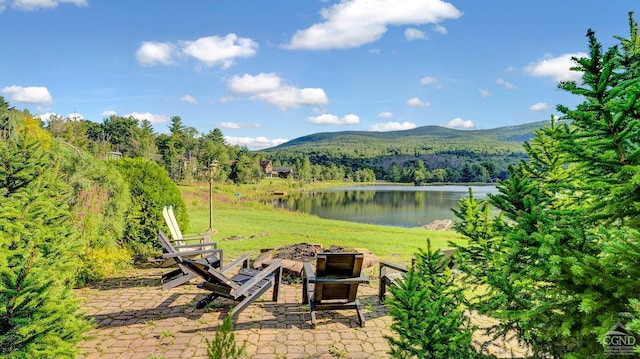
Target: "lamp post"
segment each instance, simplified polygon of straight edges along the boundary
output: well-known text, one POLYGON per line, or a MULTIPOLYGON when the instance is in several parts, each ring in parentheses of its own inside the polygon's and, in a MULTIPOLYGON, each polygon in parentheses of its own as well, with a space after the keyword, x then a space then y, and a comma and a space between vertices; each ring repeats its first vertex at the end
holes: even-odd
POLYGON ((208 233, 214 233, 213 224, 213 188, 214 174, 218 166, 218 160, 213 160, 209 166, 208 170, 209 170, 209 207, 209 226, 208 233))

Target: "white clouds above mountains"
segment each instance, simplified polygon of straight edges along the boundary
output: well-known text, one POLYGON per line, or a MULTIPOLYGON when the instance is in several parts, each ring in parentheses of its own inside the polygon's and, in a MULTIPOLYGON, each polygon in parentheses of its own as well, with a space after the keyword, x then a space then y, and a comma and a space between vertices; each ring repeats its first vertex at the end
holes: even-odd
POLYGON ((534 62, 525 67, 524 72, 528 75, 535 77, 549 77, 558 82, 565 81, 580 81, 582 72, 572 71, 571 68, 577 65, 572 59, 573 57, 580 58, 589 56, 585 53, 579 51, 578 53, 564 54, 557 57, 548 57, 534 62))
POLYGON ((548 103, 542 102, 534 104, 528 108, 532 111, 537 112, 541 112, 548 111, 551 107, 548 103))
POLYGON ((231 145, 247 146, 248 149, 257 150, 276 146, 288 141, 288 139, 269 139, 265 137, 258 137, 254 138, 248 137, 240 137, 224 136, 225 141, 231 145))
POLYGON ((460 118, 455 118, 450 121, 449 121, 445 127, 456 129, 474 129, 475 127, 475 123, 471 120, 464 120, 460 118))
POLYGON ((323 114, 318 116, 308 117, 307 120, 311 123, 318 125, 355 125, 359 124, 360 120, 359 116, 352 114, 345 115, 344 117, 340 118, 338 116, 330 114, 323 114))
POLYGON ((393 131, 406 130, 415 128, 418 126, 414 123, 404 121, 403 123, 393 121, 391 122, 374 124, 374 125, 370 127, 370 131, 384 132, 393 131))
POLYGON ((14 102, 21 103, 39 105, 47 105, 52 103, 52 98, 47 88, 45 87, 25 87, 14 85, 1 88, 0 92, 7 94, 11 96, 10 100, 14 102))
POLYGON ((143 42, 136 52, 136 58, 139 64, 143 66, 166 65, 172 65, 177 64, 179 59, 186 57, 191 57, 207 67, 220 66, 224 69, 228 68, 233 65, 236 58, 251 57, 256 54, 259 46, 256 42, 248 38, 241 38, 232 32, 223 37, 215 36, 204 37, 194 40, 182 40, 177 43, 151 41, 143 42))
POLYGON ((383 0, 342 0, 341 2, 322 9, 320 13, 325 22, 317 23, 306 29, 297 31, 286 47, 292 49, 306 49, 311 50, 337 48, 349 48, 356 47, 379 40, 387 30, 388 26, 416 25, 432 23, 436 25, 440 22, 449 19, 456 19, 463 14, 451 4, 440 0, 405 0, 401 1, 383 0))
POLYGON ((425 102, 421 100, 417 97, 413 97, 406 101, 407 104, 414 107, 421 107, 425 108, 430 106, 431 105, 429 102, 425 102))
POLYGON ((388 119, 393 117, 393 113, 391 112, 382 112, 378 114, 378 117, 381 118, 388 119))
POLYGON ((329 100, 322 88, 299 88, 289 85, 284 84, 281 78, 277 75, 273 73, 261 73, 256 75, 245 74, 241 76, 233 76, 228 82, 228 88, 231 93, 236 94, 251 94, 251 99, 264 101, 283 110, 296 107, 303 105, 310 106, 323 106, 328 104, 329 100))
POLYGON ((170 120, 168 116, 162 115, 153 114, 148 112, 140 113, 142 112, 132 112, 132 113, 122 116, 125 117, 132 117, 138 120, 139 121, 147 120, 152 124, 157 124, 168 123, 170 120))

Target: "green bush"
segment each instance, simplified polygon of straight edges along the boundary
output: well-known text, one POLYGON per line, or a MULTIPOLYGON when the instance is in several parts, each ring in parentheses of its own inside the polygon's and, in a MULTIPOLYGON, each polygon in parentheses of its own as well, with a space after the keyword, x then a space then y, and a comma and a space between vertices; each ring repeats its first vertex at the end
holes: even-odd
POLYGON ((125 228, 125 212, 130 206, 131 201, 128 186, 118 169, 85 153, 79 153, 66 146, 61 146, 63 158, 63 170, 73 191, 70 204, 73 214, 73 222, 85 246, 85 251, 81 257, 83 264, 79 274, 79 281, 102 279, 131 264, 132 258, 130 251, 121 244, 125 228))
POLYGON ((162 215, 162 210, 164 206, 172 205, 182 230, 186 232, 188 228, 188 219, 186 211, 186 207, 176 184, 170 179, 166 170, 154 162, 141 158, 123 158, 112 162, 123 175, 129 186, 131 203, 125 214, 125 227, 124 240, 132 250, 136 261, 140 261, 156 254, 161 247, 156 238, 159 229, 169 232, 162 215))

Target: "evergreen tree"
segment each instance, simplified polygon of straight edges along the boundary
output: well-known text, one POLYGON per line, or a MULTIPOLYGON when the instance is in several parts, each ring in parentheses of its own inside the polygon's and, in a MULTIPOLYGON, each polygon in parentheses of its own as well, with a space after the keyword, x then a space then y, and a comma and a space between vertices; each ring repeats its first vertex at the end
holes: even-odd
POLYGON ((449 260, 444 260, 438 252, 431 250, 430 241, 428 241, 427 251, 422 251, 415 256, 414 264, 406 274, 405 278, 396 282, 396 285, 390 287, 391 296, 388 300, 390 314, 393 320, 391 327, 399 337, 387 337, 391 347, 390 354, 395 358, 417 358, 468 359, 476 356, 471 345, 471 330, 469 320, 464 315, 462 305, 464 298, 462 291, 455 283, 451 272, 448 268, 449 260))
POLYGON ((471 240, 468 248, 460 248, 467 283, 486 285, 485 294, 471 302, 473 308, 501 320, 492 332, 497 336, 512 332, 539 357, 604 358, 603 337, 618 321, 625 323, 640 295, 637 264, 640 260, 638 236, 640 207, 640 89, 637 26, 630 13, 631 39, 622 41, 622 53, 616 46, 603 51, 593 32, 588 32, 590 55, 576 60, 575 70, 583 72, 582 83, 568 82, 559 85, 563 89, 583 97, 585 101, 573 109, 557 106, 564 116, 536 133, 525 149, 530 159, 510 169, 510 178, 500 182, 498 195, 490 196, 490 201, 506 219, 492 218, 478 206, 463 202, 456 214, 462 221, 456 228, 471 240), (477 223, 483 226, 467 226, 466 223, 477 223))
POLYGON ((45 151, 44 144, 52 144, 32 118, 20 122, 13 113, 0 108, 0 205, 3 214, 0 218, 0 300, 0 356, 13 358, 54 357, 73 357, 76 352, 75 346, 82 338, 89 325, 78 313, 79 304, 72 290, 79 264, 78 257, 82 252, 77 236, 72 227, 69 206, 69 189, 62 177, 52 152, 45 151), (26 126, 24 122, 33 122, 26 126))

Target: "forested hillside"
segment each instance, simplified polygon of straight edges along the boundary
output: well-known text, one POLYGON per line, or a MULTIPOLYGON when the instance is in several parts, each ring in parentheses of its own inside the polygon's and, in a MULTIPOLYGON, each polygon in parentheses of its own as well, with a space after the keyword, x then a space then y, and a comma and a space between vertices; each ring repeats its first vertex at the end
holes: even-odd
POLYGON ((526 157, 523 147, 523 142, 533 137, 533 132, 548 123, 544 121, 529 124, 485 130, 458 130, 435 126, 425 126, 410 130, 386 132, 351 131, 313 134, 295 139, 276 147, 264 151, 267 157, 286 163, 294 163, 308 157, 312 164, 324 166, 343 166, 355 171, 365 169, 374 170, 377 179, 383 179, 395 182, 412 182, 418 184, 428 182, 488 182, 506 178, 508 174, 507 167, 518 162, 526 157))
POLYGON ((381 132, 356 131, 313 134, 295 139, 277 147, 260 151, 251 151, 245 147, 228 145, 220 128, 201 134, 179 116, 172 116, 168 133, 157 134, 149 121, 139 121, 131 117, 110 116, 99 122, 56 117, 40 123, 43 128, 81 153, 89 153, 98 158, 120 157, 143 158, 153 161, 166 169, 170 177, 176 181, 206 180, 211 164, 216 164, 215 180, 219 182, 254 183, 267 176, 263 167, 265 163, 290 169, 289 174, 302 181, 342 180, 360 182, 379 180, 419 184, 445 182, 491 182, 508 177, 507 167, 527 158, 523 148, 524 141, 532 137, 535 130, 547 123, 543 122, 485 130, 464 131, 434 126, 427 126, 405 131, 381 132))

